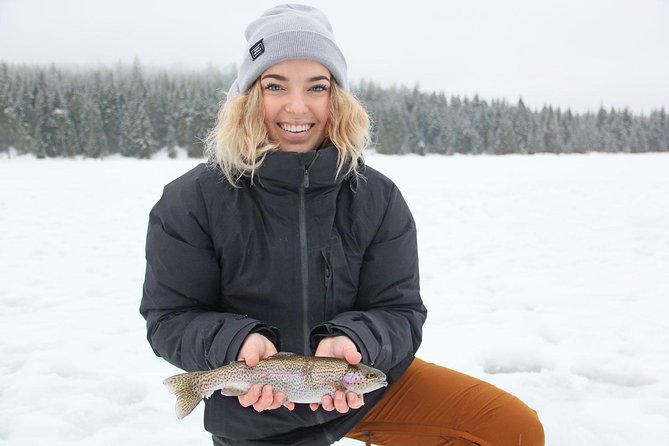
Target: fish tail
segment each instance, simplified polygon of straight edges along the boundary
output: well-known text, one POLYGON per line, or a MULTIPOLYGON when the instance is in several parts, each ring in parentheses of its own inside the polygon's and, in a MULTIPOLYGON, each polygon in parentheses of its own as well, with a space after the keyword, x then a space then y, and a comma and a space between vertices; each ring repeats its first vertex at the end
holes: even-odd
POLYGON ((193 372, 191 373, 184 373, 170 377, 164 380, 163 383, 171 394, 176 395, 177 399, 175 408, 177 418, 182 419, 193 411, 202 399, 202 397, 193 391, 193 379, 197 376, 202 374, 204 372, 193 372))

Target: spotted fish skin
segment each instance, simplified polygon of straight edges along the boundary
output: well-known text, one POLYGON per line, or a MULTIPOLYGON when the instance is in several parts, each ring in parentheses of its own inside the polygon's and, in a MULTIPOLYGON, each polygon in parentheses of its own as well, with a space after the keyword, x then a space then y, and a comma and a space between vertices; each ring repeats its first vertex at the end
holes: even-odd
POLYGON ((287 402, 302 403, 319 403, 326 394, 333 395, 336 390, 350 391, 362 394, 387 386, 386 377, 383 372, 363 364, 351 365, 342 359, 296 355, 291 353, 280 353, 262 360, 255 367, 247 367, 244 361, 237 361, 210 371, 184 373, 167 378, 163 383, 171 393, 177 395, 176 414, 178 419, 182 419, 190 413, 202 399, 219 390, 225 396, 238 396, 246 393, 253 384, 271 385, 275 392, 284 392, 287 402))

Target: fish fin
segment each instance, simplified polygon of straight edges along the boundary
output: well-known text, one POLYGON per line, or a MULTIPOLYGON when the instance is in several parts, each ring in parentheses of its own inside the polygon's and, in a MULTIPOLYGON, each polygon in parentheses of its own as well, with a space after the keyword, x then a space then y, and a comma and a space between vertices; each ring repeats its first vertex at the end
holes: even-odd
POLYGON ((178 419, 182 419, 193 411, 202 399, 202 397, 194 392, 192 388, 192 381, 195 376, 202 373, 195 372, 193 373, 186 373, 173 376, 164 380, 163 383, 167 388, 170 393, 176 395, 177 399, 175 407, 176 415, 178 419))
POLYGON ((248 391, 248 389, 246 390, 240 388, 234 387, 225 387, 221 389, 221 393, 225 396, 238 396, 246 394, 248 391))
POLYGON ((297 354, 290 352, 280 352, 270 356, 271 358, 284 357, 294 356, 297 354))

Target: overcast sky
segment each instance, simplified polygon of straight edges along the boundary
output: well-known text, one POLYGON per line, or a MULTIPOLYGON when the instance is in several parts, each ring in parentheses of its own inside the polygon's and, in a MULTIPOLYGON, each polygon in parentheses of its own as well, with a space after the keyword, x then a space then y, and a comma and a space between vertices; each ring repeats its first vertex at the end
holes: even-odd
MULTIPOLYGON (((322 9, 331 20, 337 40, 348 61, 350 79, 372 79, 386 86, 396 83, 411 86, 417 83, 423 90, 442 90, 448 95, 479 95, 485 99, 505 99, 515 104, 520 96, 532 108, 550 104, 579 111, 608 107, 629 107, 637 113, 669 106, 669 0, 468 0, 446 1, 429 0, 387 1, 316 0, 304 2, 322 9)), ((245 49, 244 30, 247 24, 265 10, 280 2, 259 0, 154 0, 0 0, 0 61, 92 65, 110 65, 118 61, 129 63, 137 56, 145 66, 201 68, 210 64, 223 67, 238 63, 245 49)))

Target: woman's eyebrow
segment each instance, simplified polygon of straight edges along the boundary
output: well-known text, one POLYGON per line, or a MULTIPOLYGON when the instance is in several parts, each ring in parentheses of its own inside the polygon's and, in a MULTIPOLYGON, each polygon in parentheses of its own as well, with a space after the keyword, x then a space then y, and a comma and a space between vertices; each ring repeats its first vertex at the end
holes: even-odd
MULTIPOLYGON (((288 79, 284 76, 276 74, 267 74, 263 76, 262 75, 261 80, 268 78, 270 78, 275 79, 281 81, 287 81, 288 79)), ((308 82, 313 82, 321 80, 326 80, 330 82, 331 82, 331 78, 327 76, 321 75, 320 75, 308 79, 308 82)))
POLYGON ((287 79, 286 77, 276 74, 268 74, 261 77, 261 80, 263 80, 266 78, 272 78, 281 81, 286 81, 287 79))
POLYGON ((309 79, 309 82, 313 82, 321 80, 326 80, 330 82, 331 81, 330 77, 329 77, 321 75, 320 76, 316 76, 309 79))

